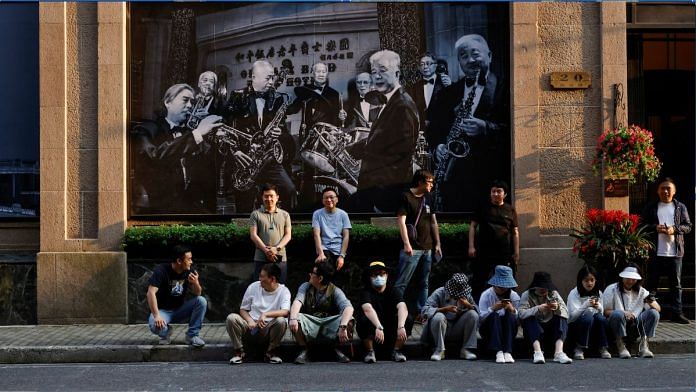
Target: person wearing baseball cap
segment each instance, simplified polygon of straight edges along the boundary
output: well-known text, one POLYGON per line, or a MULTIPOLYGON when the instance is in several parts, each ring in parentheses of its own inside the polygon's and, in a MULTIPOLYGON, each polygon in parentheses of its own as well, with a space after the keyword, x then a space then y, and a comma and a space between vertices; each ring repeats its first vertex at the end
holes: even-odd
POLYGON ((602 302, 605 315, 608 319, 609 328, 616 338, 616 347, 620 358, 628 359, 632 357, 625 345, 625 340, 630 340, 629 336, 640 336, 639 351, 638 356, 645 358, 653 358, 653 353, 649 350, 648 339, 654 336, 660 317, 661 308, 655 299, 645 288, 641 287, 642 278, 640 268, 635 263, 629 263, 619 275, 620 281, 607 286, 602 296, 602 302))
POLYGON ((514 359, 511 353, 514 339, 516 335, 518 326, 517 321, 517 309, 520 303, 520 297, 514 290, 518 285, 513 276, 513 270, 507 266, 499 265, 495 267, 494 274, 487 282, 491 286, 482 293, 479 301, 480 321, 479 330, 483 339, 484 347, 496 353, 495 358, 496 363, 514 363, 514 359))
POLYGON ((360 307, 357 319, 357 332, 361 339, 366 351, 364 362, 369 363, 375 363, 377 359, 375 348, 381 354, 391 352, 390 359, 396 362, 406 362, 406 356, 400 351, 411 332, 413 321, 408 315, 408 310, 400 291, 395 289, 389 278, 391 271, 382 261, 372 261, 365 272, 365 285, 360 296, 360 307))

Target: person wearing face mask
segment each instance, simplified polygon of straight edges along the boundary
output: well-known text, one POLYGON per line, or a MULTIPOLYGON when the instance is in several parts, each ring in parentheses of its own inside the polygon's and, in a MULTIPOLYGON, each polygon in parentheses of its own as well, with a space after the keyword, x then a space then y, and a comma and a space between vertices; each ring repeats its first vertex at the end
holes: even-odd
POLYGON ((563 348, 568 329, 568 311, 565 303, 554 285, 548 272, 536 271, 528 290, 523 293, 520 300, 519 317, 525 337, 532 343, 533 353, 533 363, 538 364, 546 363, 542 349, 542 342, 553 343, 555 352, 552 361, 563 364, 569 364, 573 361, 564 353, 563 348))
POLYGON ((495 359, 496 363, 515 363, 512 353, 513 342, 517 332, 517 309, 520 303, 520 297, 514 290, 518 285, 514 278, 510 267, 500 265, 495 267, 495 273, 487 282, 492 286, 483 292, 479 301, 480 317, 480 325, 479 330, 485 345, 488 349, 496 353, 495 359))
POLYGON ((634 263, 629 263, 619 275, 620 281, 607 286, 602 297, 602 304, 604 308, 604 314, 608 319, 609 328, 614 336, 619 357, 623 359, 628 359, 632 357, 626 346, 624 340, 631 340, 630 336, 640 336, 639 351, 638 356, 645 358, 653 358, 653 353, 649 350, 648 339, 654 337, 656 329, 660 319, 661 308, 655 299, 645 288, 641 287, 641 276, 639 267, 634 263))
POLYGON ((424 343, 434 345, 435 348, 430 358, 433 361, 439 361, 445 358, 445 341, 454 342, 459 348, 459 358, 469 360, 474 360, 478 357, 471 351, 477 347, 477 336, 479 317, 479 312, 471 293, 471 289, 466 274, 456 273, 446 282, 445 286, 435 290, 427 300, 422 312, 427 319, 421 338, 424 343))
POLYGON ((396 362, 406 362, 406 356, 400 351, 411 332, 413 322, 408 316, 408 311, 400 292, 389 283, 389 270, 382 261, 375 261, 370 263, 366 273, 367 278, 365 287, 361 293, 360 299, 361 307, 357 320, 357 332, 360 337, 367 352, 364 358, 364 363, 375 363, 377 359, 376 350, 381 354, 385 354, 391 352, 390 359, 396 362))

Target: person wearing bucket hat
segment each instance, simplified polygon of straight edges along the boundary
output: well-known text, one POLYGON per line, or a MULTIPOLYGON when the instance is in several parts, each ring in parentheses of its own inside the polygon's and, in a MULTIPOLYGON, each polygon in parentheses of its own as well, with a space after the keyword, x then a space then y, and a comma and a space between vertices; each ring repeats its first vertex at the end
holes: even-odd
POLYGON ((622 281, 608 285, 602 297, 602 302, 605 315, 608 319, 609 328, 616 339, 616 347, 620 358, 628 359, 632 356, 626 347, 624 339, 631 340, 631 335, 640 336, 639 351, 639 357, 652 358, 654 354, 649 350, 648 339, 654 337, 659 320, 661 308, 655 299, 645 288, 641 287, 642 278, 639 267, 634 263, 629 263, 619 275, 622 281))
POLYGON ((364 362, 369 363, 376 362, 375 348, 380 354, 391 352, 390 357, 394 362, 405 362, 407 357, 400 351, 411 332, 413 321, 408 315, 408 309, 399 290, 395 289, 389 282, 390 269, 381 261, 372 261, 366 270, 365 279, 365 286, 360 295, 360 309, 357 319, 357 332, 361 339, 366 350, 364 362))
POLYGON ((478 357, 470 350, 477 348, 477 335, 479 316, 478 310, 471 294, 471 287, 465 274, 456 273, 446 282, 445 286, 437 289, 431 294, 422 310, 422 314, 427 320, 420 339, 429 344, 434 344, 435 348, 430 359, 434 361, 439 361, 445 357, 445 341, 453 341, 460 346, 459 358, 470 360, 474 360, 478 357))
POLYGON ((597 284, 597 272, 595 268, 589 265, 585 265, 578 271, 576 287, 572 289, 568 296, 567 304, 569 313, 569 330, 577 344, 574 353, 574 360, 584 360, 584 351, 591 345, 597 348, 601 357, 609 360, 612 355, 608 352, 607 331, 608 327, 606 319, 603 314, 603 307, 601 303, 602 294, 597 284))
POLYGON ((534 273, 533 279, 528 289, 522 295, 520 300, 519 317, 525 337, 532 343, 533 351, 533 363, 538 364, 546 363, 542 349, 542 342, 547 341, 554 343, 554 357, 552 361, 563 364, 569 364, 573 362, 563 351, 564 341, 567 335, 568 325, 568 313, 566 305, 556 288, 548 272, 540 271, 534 273))
POLYGON ((492 286, 483 292, 479 301, 480 321, 479 331, 483 339, 484 347, 496 353, 495 358, 496 363, 515 363, 512 354, 512 345, 517 332, 517 311, 520 301, 520 297, 514 290, 518 285, 514 278, 512 269, 507 266, 499 265, 495 267, 494 275, 488 280, 488 284, 492 286))

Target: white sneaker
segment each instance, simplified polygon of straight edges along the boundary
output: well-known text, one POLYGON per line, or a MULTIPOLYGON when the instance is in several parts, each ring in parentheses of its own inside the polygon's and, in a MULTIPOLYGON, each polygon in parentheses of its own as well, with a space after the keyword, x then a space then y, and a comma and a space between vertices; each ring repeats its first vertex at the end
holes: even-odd
POLYGON ((648 342, 647 338, 643 337, 640 339, 639 348, 639 356, 643 358, 654 358, 654 355, 650 350, 648 346, 648 342))
POLYGON ((515 361, 511 353, 504 353, 505 363, 515 363, 515 361))
POLYGON ((561 351, 555 354, 554 357, 553 361, 559 363, 564 364, 568 364, 572 363, 572 359, 571 359, 565 354, 566 353, 561 351))
POLYGON ((496 354, 496 357, 495 362, 498 363, 506 363, 504 354, 502 351, 498 351, 496 354))
POLYGON ((460 357, 461 359, 472 360, 476 360, 477 358, 476 354, 473 353, 467 349, 462 349, 460 352, 460 357))
POLYGON ((544 354, 543 351, 535 351, 533 355, 533 363, 536 364, 544 364, 545 362, 544 354))
POLYGON ((430 360, 433 361, 441 361, 445 356, 445 350, 437 350, 431 355, 430 360))
POLYGON ((581 348, 576 348, 574 352, 573 358, 576 360, 584 360, 584 350, 581 348))
POLYGON ((606 359, 611 359, 612 357, 607 348, 608 347, 601 347, 599 350, 599 351, 601 358, 606 359))
POLYGON ((374 363, 376 362, 376 358, 374 350, 369 350, 365 356, 364 358, 364 362, 370 364, 370 363, 374 363))
POLYGON ((624 359, 628 359, 632 358, 630 353, 625 346, 625 345, 620 339, 618 343, 617 341, 617 350, 620 358, 624 359))

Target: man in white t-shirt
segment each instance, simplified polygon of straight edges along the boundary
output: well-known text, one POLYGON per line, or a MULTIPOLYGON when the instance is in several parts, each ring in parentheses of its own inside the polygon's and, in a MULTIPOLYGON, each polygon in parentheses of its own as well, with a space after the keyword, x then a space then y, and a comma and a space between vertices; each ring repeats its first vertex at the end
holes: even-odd
POLYGON ((230 364, 240 364, 246 360, 242 341, 244 337, 257 344, 264 344, 268 341, 264 360, 269 363, 279 364, 283 361, 275 351, 280 344, 288 325, 286 317, 289 313, 291 296, 289 290, 282 284, 278 283, 281 274, 280 267, 273 263, 267 263, 260 269, 259 280, 249 285, 242 299, 239 314, 233 313, 228 316, 226 322, 227 331, 232 341, 234 355, 230 360, 230 364))
POLYGON ((649 265, 646 287, 653 295, 658 287, 659 279, 663 274, 668 276, 671 301, 672 321, 688 325, 689 320, 684 316, 682 310, 681 269, 684 252, 684 235, 691 232, 692 225, 685 205, 675 199, 676 185, 671 178, 667 177, 659 182, 657 193, 660 200, 651 203, 646 206, 642 214, 642 223, 648 226, 649 230, 653 231, 653 242, 656 247, 654 256, 649 265))
POLYGON ((348 246, 350 229, 352 228, 348 215, 345 211, 337 207, 338 201, 338 194, 333 188, 327 187, 322 191, 322 198, 323 208, 314 211, 312 218, 312 225, 315 248, 317 256, 314 262, 329 262, 335 270, 333 282, 336 286, 343 288, 351 282, 347 282, 349 276, 346 272, 345 261, 348 246))

